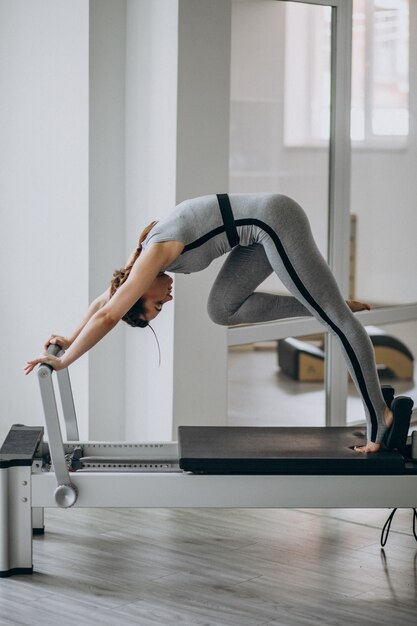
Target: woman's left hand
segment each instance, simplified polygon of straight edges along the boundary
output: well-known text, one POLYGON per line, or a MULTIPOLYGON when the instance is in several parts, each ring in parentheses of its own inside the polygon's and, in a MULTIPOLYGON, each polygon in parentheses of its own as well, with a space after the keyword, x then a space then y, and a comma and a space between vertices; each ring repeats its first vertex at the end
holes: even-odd
POLYGON ((43 363, 51 366, 55 370, 60 370, 66 368, 62 361, 62 358, 56 357, 48 354, 44 354, 36 358, 28 361, 24 369, 26 375, 30 373, 34 369, 36 365, 43 363))

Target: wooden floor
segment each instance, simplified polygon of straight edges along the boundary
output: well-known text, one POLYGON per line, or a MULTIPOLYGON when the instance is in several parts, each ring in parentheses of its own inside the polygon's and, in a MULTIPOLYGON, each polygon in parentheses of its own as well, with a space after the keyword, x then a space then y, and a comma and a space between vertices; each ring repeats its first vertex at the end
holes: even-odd
POLYGON ((415 624, 417 612, 417 546, 411 532, 411 510, 398 511, 385 551, 379 547, 380 530, 387 515, 386 510, 153 510, 47 510, 47 534, 34 540, 34 575, 0 579, 0 626, 93 626, 112 626, 221 625, 228 626, 385 625, 415 624))

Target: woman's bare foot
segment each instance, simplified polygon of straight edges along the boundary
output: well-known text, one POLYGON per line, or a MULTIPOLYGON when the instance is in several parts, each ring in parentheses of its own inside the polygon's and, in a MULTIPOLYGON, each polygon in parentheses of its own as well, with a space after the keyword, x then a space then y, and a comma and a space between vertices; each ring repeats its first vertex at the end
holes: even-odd
POLYGON ((372 442, 368 440, 366 445, 364 446, 355 446, 354 450, 357 452, 365 453, 372 452, 377 452, 381 449, 381 444, 379 444, 372 442))
POLYGON ((371 311, 371 308, 369 304, 354 300, 347 300, 346 302, 352 312, 357 312, 365 310, 371 311))
MULTIPOLYGON (((364 453, 373 452, 378 452, 381 448, 381 444, 372 442, 368 440, 366 446, 356 446, 354 449, 355 451, 364 453)), ((384 410, 384 418, 387 429, 391 427, 393 420, 393 413, 387 406, 384 410)))

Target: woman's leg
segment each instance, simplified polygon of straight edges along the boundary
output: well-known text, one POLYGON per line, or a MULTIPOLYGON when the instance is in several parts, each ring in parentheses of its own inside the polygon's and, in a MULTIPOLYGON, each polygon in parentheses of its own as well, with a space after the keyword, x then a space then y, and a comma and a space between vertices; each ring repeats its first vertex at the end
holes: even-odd
POLYGON ((254 291, 273 271, 262 245, 254 244, 246 247, 237 246, 229 254, 213 285, 209 296, 207 308, 210 317, 216 324, 228 325, 263 322, 291 317, 311 315, 310 311, 294 296, 276 295, 254 291))
POLYGON ((349 370, 363 401, 366 415, 368 444, 365 451, 373 451, 379 448, 392 416, 385 403, 382 395, 376 368, 373 346, 365 330, 359 321, 352 313, 343 298, 328 266, 315 244, 307 217, 299 205, 285 196, 278 196, 274 205, 262 210, 257 221, 259 228, 259 240, 264 246, 269 262, 284 284, 327 329, 339 339, 349 370))

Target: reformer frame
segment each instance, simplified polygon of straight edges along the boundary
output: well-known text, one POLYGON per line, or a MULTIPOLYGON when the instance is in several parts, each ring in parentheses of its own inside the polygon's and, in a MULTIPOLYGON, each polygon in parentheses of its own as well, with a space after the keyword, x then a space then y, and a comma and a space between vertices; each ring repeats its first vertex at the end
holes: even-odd
POLYGON ((48 365, 37 368, 49 444, 43 441, 44 428, 13 425, 0 451, 0 577, 32 573, 32 535, 44 533, 44 508, 62 507, 107 508, 346 508, 414 508, 417 502, 417 430, 409 440, 409 455, 402 474, 368 475, 349 475, 327 474, 323 475, 223 474, 193 474, 180 469, 178 442, 137 443, 121 442, 80 442, 68 370, 56 372, 68 442, 63 440, 53 381, 54 372, 48 365))

